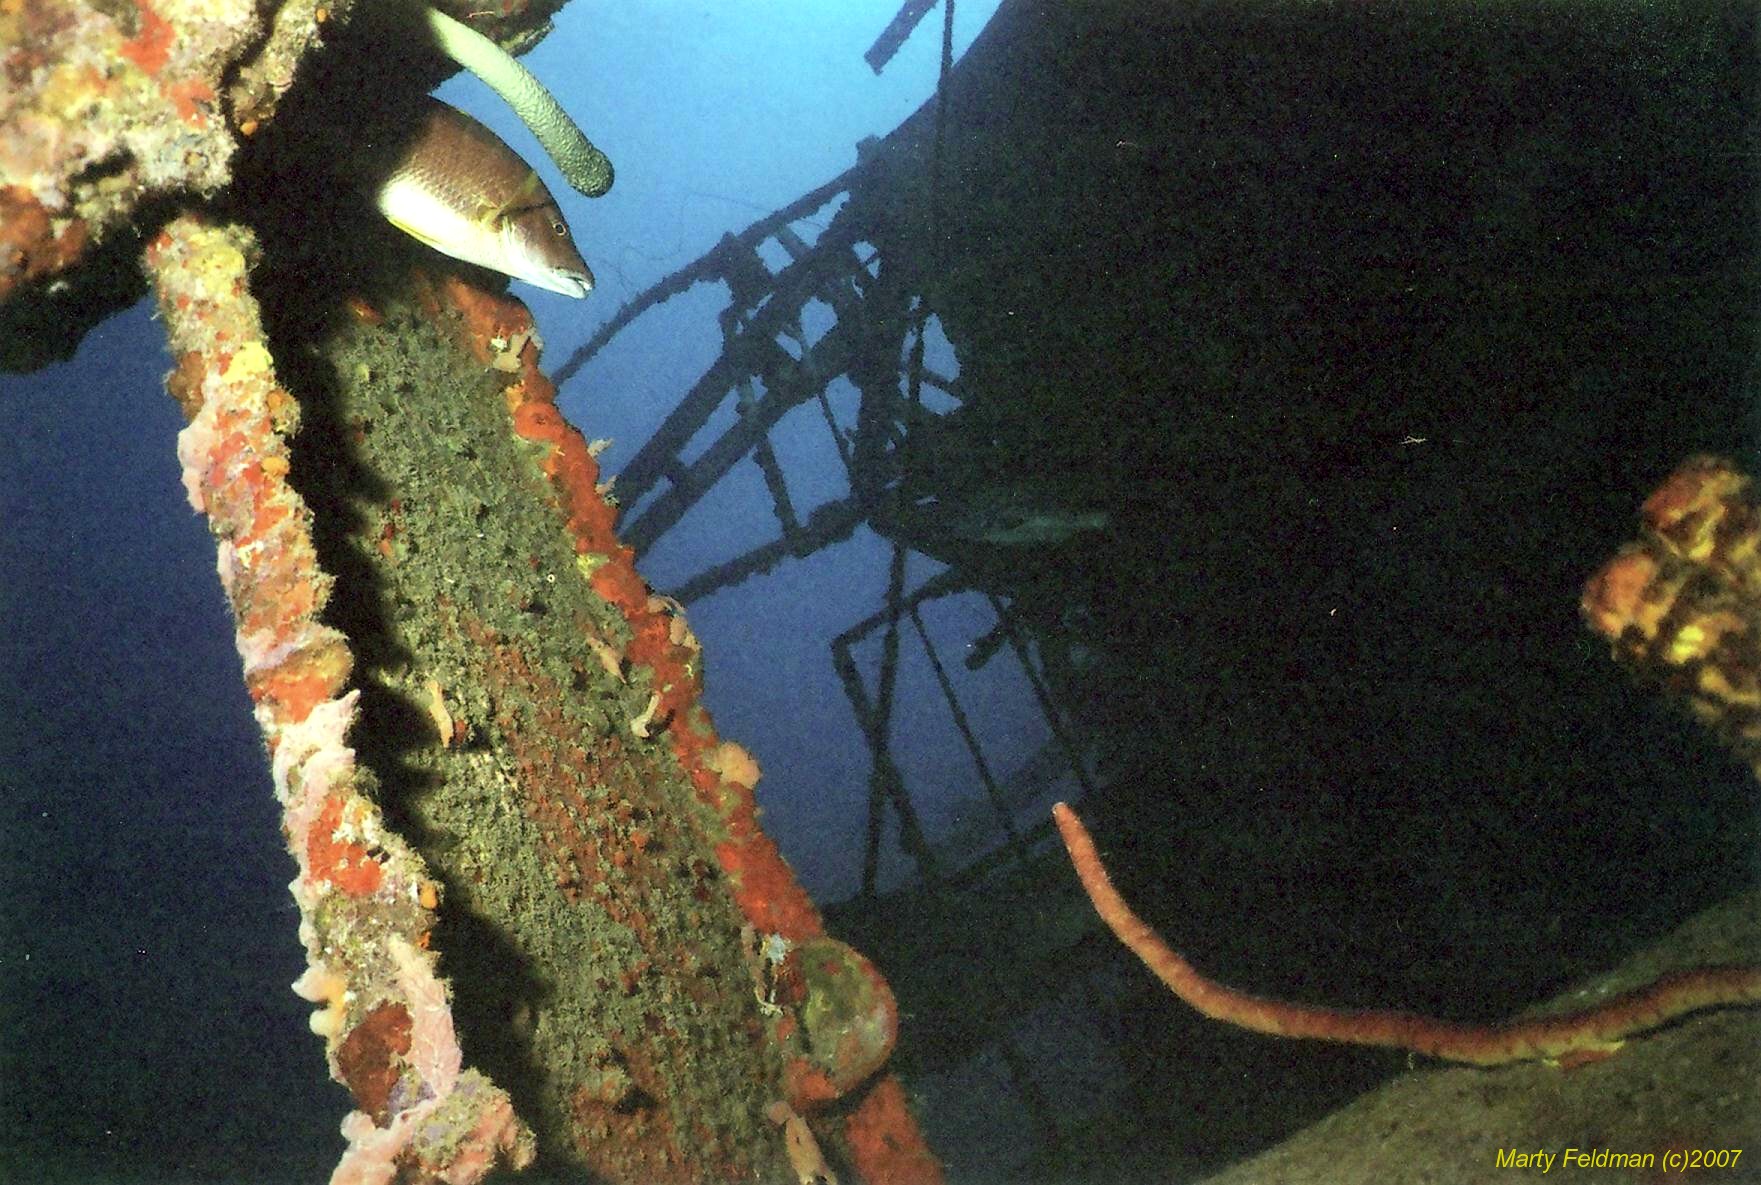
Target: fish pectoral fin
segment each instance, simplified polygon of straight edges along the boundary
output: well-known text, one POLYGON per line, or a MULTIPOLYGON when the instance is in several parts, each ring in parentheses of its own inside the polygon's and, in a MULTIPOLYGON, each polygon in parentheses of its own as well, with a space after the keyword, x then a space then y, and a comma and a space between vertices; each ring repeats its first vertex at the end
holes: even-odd
POLYGON ((446 253, 445 249, 433 236, 401 219, 386 213, 387 221, 396 228, 406 234, 427 246, 446 253))
POLYGON ((496 231, 513 215, 531 206, 542 190, 542 184, 536 171, 529 170, 515 191, 505 202, 495 203, 480 199, 475 214, 475 219, 487 230, 496 231))
POLYGON ((508 207, 481 203, 474 214, 473 221, 482 229, 491 233, 497 232, 504 223, 508 214, 508 207))

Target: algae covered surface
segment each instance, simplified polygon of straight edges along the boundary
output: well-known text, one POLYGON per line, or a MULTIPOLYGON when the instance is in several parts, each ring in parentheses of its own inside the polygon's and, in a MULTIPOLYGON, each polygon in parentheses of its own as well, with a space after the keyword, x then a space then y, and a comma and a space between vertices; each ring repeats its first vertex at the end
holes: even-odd
MULTIPOLYGON (((699 844, 706 815, 659 740, 639 738, 628 727, 650 698, 646 668, 626 669, 615 660, 629 640, 628 624, 590 589, 537 466, 538 448, 510 432, 504 374, 473 359, 453 315, 411 300, 336 315, 313 349, 279 353, 306 359, 288 378, 304 395, 295 477, 320 522, 320 559, 338 578, 331 616, 355 646, 363 715, 356 742, 388 819, 419 850, 440 882, 443 904, 434 942, 456 991, 454 1006, 467 1058, 509 1089, 555 1163, 582 1155, 562 1133, 606 1136, 614 1126, 665 1175, 694 1167, 667 1161, 679 1142, 710 1156, 762 1156, 776 1144, 765 1123, 762 1084, 733 1069, 751 1056, 750 986, 723 973, 740 965, 739 922, 699 844)), ((284 304, 272 337, 314 340, 284 304)))

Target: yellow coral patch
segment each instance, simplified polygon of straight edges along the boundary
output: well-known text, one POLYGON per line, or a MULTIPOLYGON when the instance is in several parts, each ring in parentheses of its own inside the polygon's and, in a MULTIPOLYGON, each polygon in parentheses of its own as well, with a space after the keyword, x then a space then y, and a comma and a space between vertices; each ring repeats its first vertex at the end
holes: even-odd
POLYGON ((260 342, 250 342, 240 347, 232 356, 223 373, 228 380, 236 380, 250 375, 266 373, 272 365, 272 359, 266 348, 260 342))
POLYGON ((194 264, 194 268, 205 282, 229 286, 246 271, 246 262, 243 253, 230 243, 216 236, 211 236, 209 241, 203 242, 198 239, 197 245, 202 249, 200 257, 194 264))
POLYGON ((71 124, 76 124, 88 117, 97 106, 104 91, 103 77, 90 65, 63 64, 54 68, 40 90, 43 107, 71 124))

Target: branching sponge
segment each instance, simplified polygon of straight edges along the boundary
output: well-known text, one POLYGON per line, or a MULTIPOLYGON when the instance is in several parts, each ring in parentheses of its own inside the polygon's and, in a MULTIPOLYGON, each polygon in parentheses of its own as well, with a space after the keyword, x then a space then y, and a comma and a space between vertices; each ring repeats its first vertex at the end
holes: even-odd
POLYGON ((426 25, 438 49, 493 88, 527 125, 573 187, 588 197, 599 197, 609 190, 614 179, 611 161, 585 137, 547 88, 528 70, 491 39, 428 5, 422 5, 426 25))

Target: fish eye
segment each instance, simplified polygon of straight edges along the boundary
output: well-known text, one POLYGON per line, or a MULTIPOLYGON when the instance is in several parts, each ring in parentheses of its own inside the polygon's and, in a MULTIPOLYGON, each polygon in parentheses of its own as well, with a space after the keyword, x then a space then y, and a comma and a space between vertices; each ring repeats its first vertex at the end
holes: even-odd
POLYGON ((559 219, 552 222, 553 231, 557 236, 566 238, 570 234, 566 223, 559 219))

